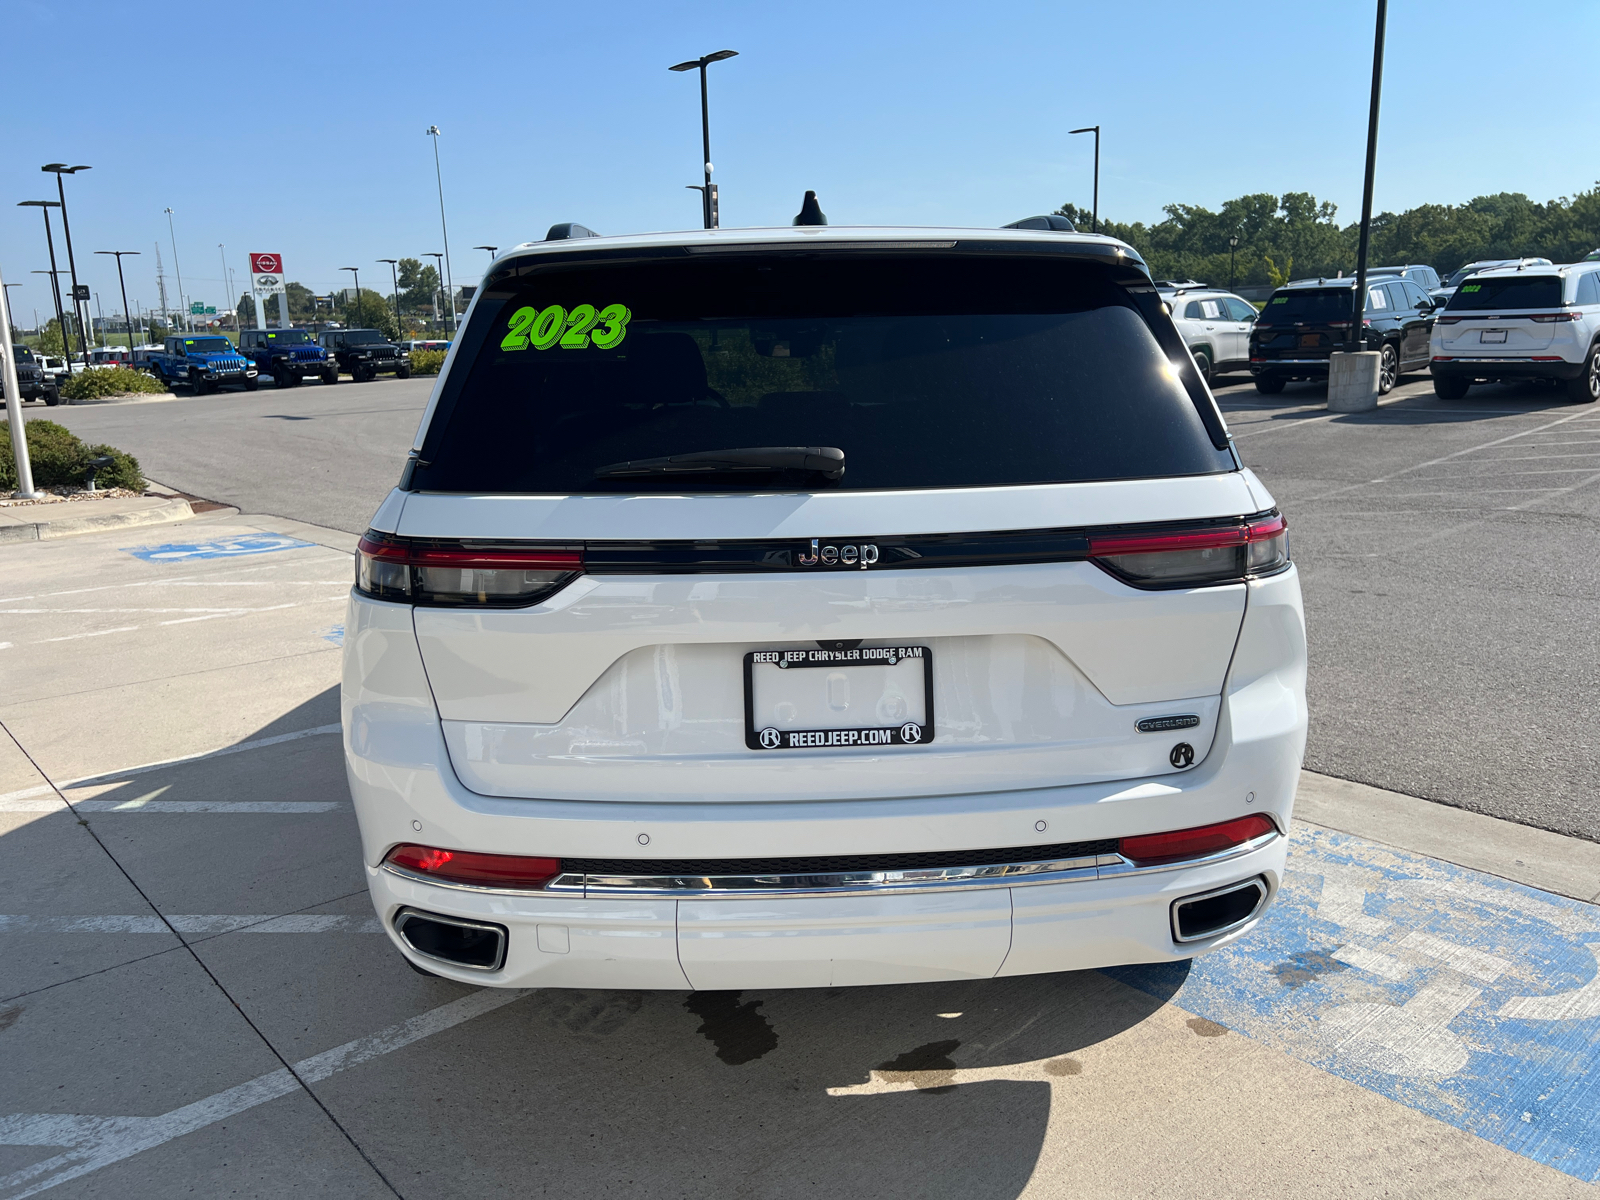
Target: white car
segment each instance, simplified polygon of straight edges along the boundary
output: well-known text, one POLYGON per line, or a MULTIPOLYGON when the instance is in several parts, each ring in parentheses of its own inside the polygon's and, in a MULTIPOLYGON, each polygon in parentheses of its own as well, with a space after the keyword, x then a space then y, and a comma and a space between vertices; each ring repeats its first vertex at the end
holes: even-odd
POLYGON ((1447 399, 1461 399, 1475 382, 1513 382, 1538 378, 1558 384, 1571 402, 1592 403, 1600 399, 1600 261, 1566 266, 1493 268, 1477 272, 1460 285, 1443 312, 1435 318, 1431 341, 1431 370, 1436 396, 1447 399))
POLYGON ((1160 294, 1170 309, 1173 322, 1191 353, 1202 376, 1209 384, 1214 374, 1249 370, 1249 336, 1259 313, 1253 304, 1231 293, 1192 283, 1174 284, 1160 286, 1160 294))
POLYGON ((1105 236, 1012 230, 809 227, 592 238, 522 244, 493 263, 427 406, 410 459, 359 545, 344 651, 343 740, 371 895, 384 929, 414 968, 479 986, 657 989, 818 987, 994 977, 1189 958, 1243 935, 1279 890, 1307 725, 1301 592, 1275 501, 1237 458, 1228 431, 1135 251, 1105 236))

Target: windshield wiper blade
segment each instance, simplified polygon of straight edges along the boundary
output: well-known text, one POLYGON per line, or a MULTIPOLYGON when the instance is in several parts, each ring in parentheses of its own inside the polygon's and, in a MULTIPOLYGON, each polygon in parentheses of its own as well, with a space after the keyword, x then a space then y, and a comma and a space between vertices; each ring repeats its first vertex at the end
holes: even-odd
POLYGON ((792 470, 818 473, 831 480, 841 478, 845 469, 845 456, 843 450, 833 447, 805 446, 766 446, 696 452, 621 462, 599 467, 594 472, 596 478, 611 478, 648 475, 792 470))

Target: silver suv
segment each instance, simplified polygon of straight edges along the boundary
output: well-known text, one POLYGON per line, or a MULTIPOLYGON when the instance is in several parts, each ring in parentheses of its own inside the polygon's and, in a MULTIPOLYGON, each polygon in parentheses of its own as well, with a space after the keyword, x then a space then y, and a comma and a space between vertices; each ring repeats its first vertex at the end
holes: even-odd
POLYGON ((1169 308, 1174 324, 1193 357, 1200 374, 1209 384, 1215 374, 1249 371, 1249 336, 1259 312, 1253 304, 1231 293, 1192 282, 1167 281, 1158 285, 1160 295, 1169 308))

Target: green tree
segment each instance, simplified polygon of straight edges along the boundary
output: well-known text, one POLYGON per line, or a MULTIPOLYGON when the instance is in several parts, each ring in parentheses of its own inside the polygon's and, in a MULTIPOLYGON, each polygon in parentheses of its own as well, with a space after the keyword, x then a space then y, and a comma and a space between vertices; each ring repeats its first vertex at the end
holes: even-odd
POLYGON ((389 338, 398 338, 400 334, 390 303, 380 294, 370 289, 362 288, 357 296, 341 300, 340 321, 350 328, 366 328, 377 329, 389 338))

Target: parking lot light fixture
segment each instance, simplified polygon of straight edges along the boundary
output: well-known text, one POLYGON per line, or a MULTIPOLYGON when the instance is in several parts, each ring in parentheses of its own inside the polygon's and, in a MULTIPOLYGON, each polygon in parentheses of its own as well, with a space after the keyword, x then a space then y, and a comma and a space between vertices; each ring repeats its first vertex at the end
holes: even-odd
POLYGON ((167 206, 164 210, 169 219, 169 238, 172 247, 175 271, 177 278, 179 297, 178 307, 180 320, 184 328, 192 330, 192 322, 189 322, 185 305, 183 284, 181 278, 181 267, 179 263, 175 240, 174 209, 167 206))
POLYGON ((710 229, 719 226, 718 206, 714 203, 712 185, 712 163, 709 142, 709 125, 707 79, 707 68, 711 63, 725 60, 737 56, 738 52, 726 49, 711 53, 700 58, 679 63, 667 68, 674 72, 684 72, 694 69, 699 71, 702 117, 704 185, 702 191, 704 228, 710 229))
MULTIPOLYGON (((69 264, 69 275, 72 286, 73 307, 78 326, 78 339, 84 362, 87 367, 87 347, 84 334, 84 323, 80 306, 80 294, 70 233, 70 227, 65 200, 63 176, 92 168, 86 165, 69 166, 64 163, 51 163, 40 167, 42 172, 55 174, 58 182, 58 193, 69 264)), ((68 348, 68 359, 70 364, 70 348, 68 348)))
POLYGON ((1230 264, 1229 291, 1232 292, 1235 286, 1234 282, 1235 276, 1235 253, 1240 241, 1237 235, 1233 235, 1227 240, 1230 247, 1230 264))
POLYGON ((1068 131, 1070 135, 1094 133, 1094 158, 1093 181, 1092 216, 1091 232, 1098 233, 1098 183, 1100 148, 1100 125, 1068 131))
POLYGON ((354 300, 355 312, 358 322, 361 314, 361 304, 358 268, 352 266, 340 267, 341 270, 352 272, 354 280, 355 294, 354 300))
POLYGON ((21 392, 16 367, 16 355, 12 352, 13 334, 7 289, 0 278, 0 379, 4 385, 6 409, 17 477, 16 497, 22 499, 39 499, 41 495, 34 486, 21 407, 21 392))
POLYGON ((434 257, 436 261, 436 274, 438 281, 438 286, 434 292, 435 300, 434 304, 435 310, 435 324, 439 324, 439 315, 438 300, 443 292, 444 282, 444 254, 440 252, 426 252, 421 257, 434 257))
POLYGON ((489 254, 492 261, 498 248, 497 246, 487 245, 473 246, 473 248, 487 251, 489 254))
POLYGON ((60 206, 59 202, 44 200, 19 201, 18 206, 30 206, 39 207, 44 218, 51 269, 48 273, 51 277, 53 298, 65 356, 70 363, 70 352, 67 329, 59 291, 59 281, 48 209, 60 206))
POLYGON ((1371 88, 1365 166, 1363 200, 1358 247, 1358 257, 1353 306, 1348 345, 1351 351, 1358 351, 1364 343, 1363 334, 1372 203, 1379 118, 1386 21, 1387 0, 1377 0, 1371 88))
POLYGON ((140 255, 138 251, 95 251, 99 255, 112 255, 116 257, 119 282, 123 305, 123 309, 129 348, 131 356, 134 349, 132 316, 128 304, 121 260, 122 255, 140 255))
POLYGON ((397 271, 398 259, 386 258, 375 261, 390 264, 393 283, 393 298, 396 323, 396 339, 404 335, 401 323, 397 271))
POLYGON ((456 327, 455 302, 448 247, 448 234, 446 220, 438 142, 441 132, 437 125, 430 125, 424 133, 432 138, 436 167, 436 178, 440 208, 443 245, 444 278, 447 286, 446 299, 452 333, 456 327))

